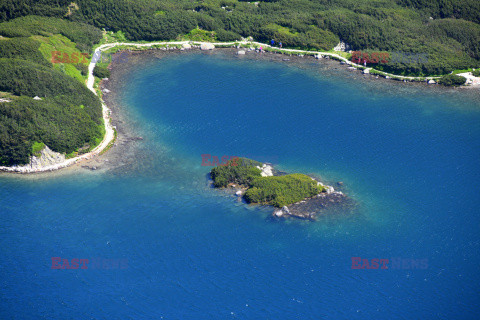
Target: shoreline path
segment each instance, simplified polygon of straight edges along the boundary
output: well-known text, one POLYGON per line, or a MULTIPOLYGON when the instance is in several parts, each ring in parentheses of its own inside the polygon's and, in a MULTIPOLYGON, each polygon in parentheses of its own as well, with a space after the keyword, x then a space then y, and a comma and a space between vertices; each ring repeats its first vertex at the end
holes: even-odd
MULTIPOLYGON (((118 42, 99 45, 95 50, 88 68, 88 77, 86 83, 87 88, 97 95, 94 85, 95 79, 93 75, 94 68, 100 57, 100 52, 118 46, 125 46, 146 47, 158 45, 175 45, 192 44, 196 45, 207 44, 211 44, 215 46, 230 46, 241 45, 260 46, 264 48, 271 48, 294 54, 310 54, 334 57, 355 68, 364 68, 363 66, 355 63, 335 53, 316 51, 310 51, 293 49, 277 48, 270 45, 258 42, 243 40, 245 41, 227 42, 202 42, 186 40, 187 41, 169 41, 145 43, 123 42, 118 42)), ((28 165, 18 166, 0 166, 0 171, 8 172, 27 173, 34 173, 52 171, 70 166, 82 160, 90 159, 101 153, 113 140, 115 135, 114 130, 110 122, 110 111, 101 98, 102 111, 105 128, 105 134, 101 143, 89 152, 73 158, 67 159, 60 163, 39 168, 28 165)), ((432 80, 440 77, 416 77, 400 76, 383 72, 382 75, 392 77, 403 80, 414 80, 423 79, 432 80)))

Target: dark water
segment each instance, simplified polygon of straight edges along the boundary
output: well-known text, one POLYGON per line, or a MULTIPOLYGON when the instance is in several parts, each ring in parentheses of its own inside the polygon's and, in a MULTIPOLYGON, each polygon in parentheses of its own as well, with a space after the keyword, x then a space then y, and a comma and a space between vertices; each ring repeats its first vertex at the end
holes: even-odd
POLYGON ((122 76, 122 82, 116 90, 129 123, 144 140, 135 142, 138 154, 129 156, 130 166, 93 172, 84 170, 29 177, 0 175, 1 319, 444 319, 475 319, 479 311, 479 209, 480 102, 478 90, 441 90, 436 88, 379 81, 360 81, 342 69, 327 68, 312 60, 295 65, 231 58, 223 54, 192 53, 156 59, 149 57, 122 76), (330 210, 315 223, 299 220, 276 221, 269 218, 271 210, 246 206, 227 194, 209 188, 205 177, 210 168, 201 166, 201 154, 243 156, 276 163, 281 170, 319 175, 326 182, 344 181, 343 191, 358 203, 356 210, 330 210), (89 259, 88 269, 52 270, 52 257, 89 259), (352 257, 389 259, 388 269, 352 270, 352 257))

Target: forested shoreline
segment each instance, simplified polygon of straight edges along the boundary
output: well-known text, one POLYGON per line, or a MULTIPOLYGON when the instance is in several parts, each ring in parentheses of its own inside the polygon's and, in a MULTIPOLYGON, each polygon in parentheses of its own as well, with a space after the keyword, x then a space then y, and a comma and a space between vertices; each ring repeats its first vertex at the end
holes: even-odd
POLYGON ((174 40, 196 28, 214 32, 217 41, 231 41, 250 36, 260 42, 268 42, 272 39, 286 47, 311 50, 331 50, 341 39, 349 44, 353 50, 415 53, 426 54, 428 60, 419 62, 393 62, 375 65, 381 70, 402 75, 421 76, 447 74, 454 70, 460 70, 480 66, 480 1, 472 0, 378 0, 374 1, 360 0, 274 0, 264 1, 210 0, 201 1, 181 0, 176 1, 166 0, 104 0, 100 1, 86 0, 69 1, 63 0, 1 0, 0 5, 0 21, 5 21, 18 17, 33 14, 58 17, 73 21, 87 23, 101 29, 123 32, 127 40, 135 41, 174 40))
MULTIPOLYGON (((349 45, 349 49, 367 54, 378 52, 390 54, 402 52, 410 56, 421 56, 425 59, 367 62, 367 67, 404 76, 437 76, 480 67, 480 1, 472 0, 354 0, 276 0, 251 2, 236 0, 175 1, 167 0, 97 0, 0 0, 0 99, 8 101, 0 103, 0 165, 26 164, 33 153, 33 145, 43 144, 70 157, 92 149, 101 140, 104 132, 100 100, 86 88, 87 65, 81 62, 59 63, 52 58, 53 51, 71 57, 91 53, 93 47, 102 40, 102 29, 114 32, 118 39, 134 41, 176 40, 206 36, 213 41, 232 41, 251 36, 255 41, 282 43, 284 48, 325 51, 331 51, 341 40, 349 45)), ((459 83, 458 77, 450 76, 442 83, 454 85, 459 83)), ((109 73, 100 66, 94 72, 98 78, 109 73)), ((353 55, 345 53, 347 60, 353 55)))

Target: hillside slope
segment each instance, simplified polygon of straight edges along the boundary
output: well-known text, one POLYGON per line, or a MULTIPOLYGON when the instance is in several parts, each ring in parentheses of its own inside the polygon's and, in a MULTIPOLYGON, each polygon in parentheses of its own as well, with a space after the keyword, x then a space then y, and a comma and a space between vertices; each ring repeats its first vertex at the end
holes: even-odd
POLYGON ((99 100, 85 85, 87 60, 83 63, 52 63, 52 52, 57 51, 70 57, 74 53, 81 55, 80 48, 90 51, 91 46, 102 38, 100 30, 88 25, 51 18, 28 16, 0 24, 0 34, 3 36, 0 41, 0 98, 4 99, 0 104, 0 165, 26 164, 33 153, 35 145, 43 144, 55 151, 71 156, 79 152, 87 152, 101 141, 104 133, 101 104, 99 100), (80 42, 75 43, 72 38, 80 42))

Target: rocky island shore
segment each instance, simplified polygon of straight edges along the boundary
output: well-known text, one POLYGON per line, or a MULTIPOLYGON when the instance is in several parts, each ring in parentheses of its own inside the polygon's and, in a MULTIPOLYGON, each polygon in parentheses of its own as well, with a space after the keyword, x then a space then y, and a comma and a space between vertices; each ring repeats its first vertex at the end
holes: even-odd
POLYGON ((240 197, 247 203, 271 206, 274 208, 272 216, 276 218, 286 218, 291 217, 312 220, 316 220, 317 216, 327 207, 338 206, 351 206, 354 202, 342 192, 334 189, 334 187, 323 183, 312 177, 299 173, 290 174, 277 170, 270 164, 244 158, 237 158, 229 161, 226 165, 213 168, 210 174, 215 188, 225 188, 233 192, 235 196, 240 197))

